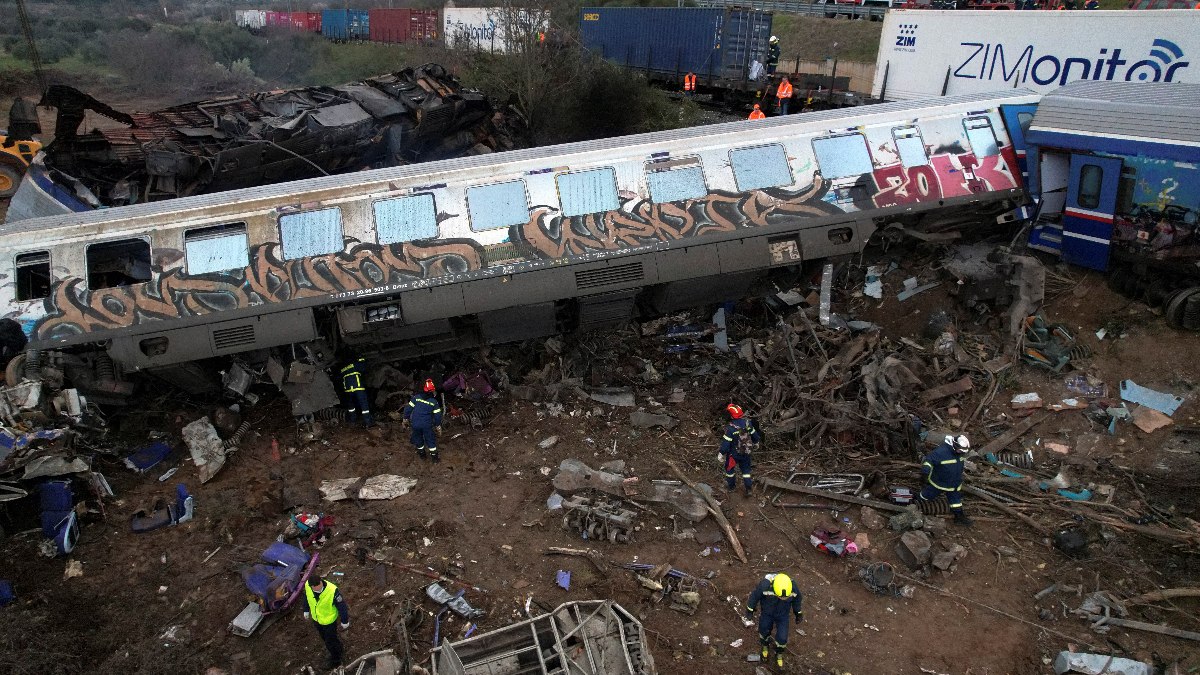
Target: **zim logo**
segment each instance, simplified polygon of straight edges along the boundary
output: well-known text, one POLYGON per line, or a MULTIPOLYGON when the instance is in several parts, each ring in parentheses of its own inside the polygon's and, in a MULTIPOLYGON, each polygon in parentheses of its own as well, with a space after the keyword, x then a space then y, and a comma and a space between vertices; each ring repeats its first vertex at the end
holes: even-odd
POLYGON ((583 13, 583 21, 599 21, 600 19, 599 13, 583 13))
POLYGON ((901 47, 916 47, 916 34, 917 24, 902 24, 898 27, 900 29, 895 41, 895 45, 901 47))
POLYGON ((1001 43, 965 42, 959 44, 974 51, 953 70, 954 76, 967 79, 996 80, 1018 83, 1032 82, 1042 86, 1061 86, 1075 80, 1110 81, 1175 82, 1177 71, 1188 68, 1190 64, 1180 46, 1171 40, 1159 38, 1153 40, 1146 57, 1138 60, 1136 56, 1127 56, 1133 49, 1112 46, 1101 48, 1093 55, 1060 56, 1053 54, 1036 55, 1033 44, 1006 45, 1001 43))

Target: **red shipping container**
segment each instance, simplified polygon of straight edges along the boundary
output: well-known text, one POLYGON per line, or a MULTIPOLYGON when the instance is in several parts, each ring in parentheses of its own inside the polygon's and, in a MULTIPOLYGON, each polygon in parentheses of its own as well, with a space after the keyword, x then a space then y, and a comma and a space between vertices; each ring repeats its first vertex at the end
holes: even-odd
POLYGON ((369 34, 371 42, 398 43, 437 39, 439 27, 439 11, 435 9, 385 8, 369 9, 369 34))
POLYGON ((321 12, 290 12, 290 26, 298 31, 319 33, 321 24, 321 12))
POLYGON ((268 28, 288 28, 291 24, 289 12, 265 11, 265 26, 268 28))

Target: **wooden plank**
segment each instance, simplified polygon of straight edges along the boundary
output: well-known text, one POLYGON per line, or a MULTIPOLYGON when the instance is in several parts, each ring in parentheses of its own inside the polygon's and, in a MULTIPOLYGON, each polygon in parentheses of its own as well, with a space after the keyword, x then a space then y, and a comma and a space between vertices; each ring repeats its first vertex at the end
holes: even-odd
POLYGON ((1044 413, 1040 415, 1031 416, 998 437, 989 442, 982 448, 977 451, 980 456, 985 456, 989 453, 995 453, 1002 450, 1010 444, 1017 440, 1035 426, 1049 417, 1049 413, 1044 413))
POLYGON ((774 479, 768 478, 760 481, 767 489, 771 488, 817 496, 837 501, 866 506, 885 511, 898 512, 905 511, 906 507, 880 501, 835 493, 811 487, 797 485, 774 479))
POLYGON ((934 401, 953 395, 966 392, 973 388, 973 384, 969 376, 966 376, 956 381, 930 389, 928 389, 921 393, 921 398, 924 403, 928 403, 934 401))
POLYGON ((1088 617, 1097 625, 1109 625, 1165 635, 1178 638, 1196 641, 1200 641, 1200 633, 1189 631, 1143 622, 1092 614, 1088 617))

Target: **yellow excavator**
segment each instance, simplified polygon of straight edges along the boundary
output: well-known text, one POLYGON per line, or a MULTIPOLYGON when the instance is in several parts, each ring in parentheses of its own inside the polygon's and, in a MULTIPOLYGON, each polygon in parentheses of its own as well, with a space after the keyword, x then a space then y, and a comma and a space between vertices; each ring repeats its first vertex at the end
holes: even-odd
MULTIPOLYGON (((41 133, 36 105, 18 97, 10 110, 8 130, 0 130, 0 199, 7 199, 15 193, 29 165, 42 146, 41 142, 35 139, 35 135, 41 133)), ((25 6, 24 0, 17 0, 18 14, 38 83, 43 95, 47 89, 45 76, 36 47, 25 6)))

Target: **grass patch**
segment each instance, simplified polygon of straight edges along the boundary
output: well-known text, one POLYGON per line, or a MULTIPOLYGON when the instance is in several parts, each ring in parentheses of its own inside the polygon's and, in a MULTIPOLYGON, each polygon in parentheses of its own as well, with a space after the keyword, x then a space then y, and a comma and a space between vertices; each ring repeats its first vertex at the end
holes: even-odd
POLYGON ((845 61, 875 62, 878 53, 883 23, 863 20, 833 19, 802 15, 776 13, 773 18, 773 34, 780 38, 781 60, 788 61, 799 58, 804 61, 818 61, 835 55, 845 61))

